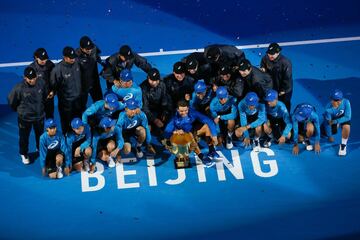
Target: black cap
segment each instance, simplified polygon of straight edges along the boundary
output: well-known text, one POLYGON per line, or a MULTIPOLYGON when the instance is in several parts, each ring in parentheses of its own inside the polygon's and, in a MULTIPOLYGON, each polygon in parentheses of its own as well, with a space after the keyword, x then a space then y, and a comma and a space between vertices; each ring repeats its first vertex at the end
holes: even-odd
POLYGON ((37 77, 36 71, 31 67, 26 67, 24 71, 24 76, 29 79, 32 79, 37 77))
POLYGON ((43 48, 38 48, 34 53, 34 57, 38 58, 42 60, 45 60, 49 58, 47 53, 45 49, 43 48))
POLYGON ((267 51, 267 53, 272 55, 276 53, 279 53, 280 52, 282 48, 280 47, 278 43, 271 43, 268 48, 267 51))
POLYGON ((180 74, 185 73, 185 63, 181 62, 176 62, 173 66, 173 72, 177 73, 175 74, 180 74))
POLYGON ((244 59, 239 63, 239 67, 238 70, 243 71, 247 70, 251 68, 251 64, 249 60, 245 59, 244 59))
POLYGON ((213 46, 214 47, 210 47, 207 52, 206 58, 210 60, 215 61, 216 58, 219 54, 220 56, 220 51, 219 47, 213 46))
POLYGON ((77 57, 77 56, 74 49, 72 47, 66 46, 63 50, 63 56, 68 57, 72 59, 77 57))
POLYGON ((86 49, 90 50, 90 49, 94 48, 94 45, 90 38, 87 36, 83 36, 80 40, 80 47, 86 49))
POLYGON ((190 57, 186 59, 186 66, 187 70, 192 70, 196 69, 198 65, 198 61, 193 57, 190 57))
POLYGON ((231 74, 231 69, 230 67, 226 65, 222 65, 221 67, 220 65, 220 69, 219 71, 220 75, 224 75, 231 74))
POLYGON ((130 59, 133 55, 131 48, 127 45, 123 45, 119 50, 119 54, 123 56, 126 60, 130 59))
POLYGON ((160 75, 159 70, 155 68, 151 68, 148 73, 148 78, 154 81, 160 80, 160 75))

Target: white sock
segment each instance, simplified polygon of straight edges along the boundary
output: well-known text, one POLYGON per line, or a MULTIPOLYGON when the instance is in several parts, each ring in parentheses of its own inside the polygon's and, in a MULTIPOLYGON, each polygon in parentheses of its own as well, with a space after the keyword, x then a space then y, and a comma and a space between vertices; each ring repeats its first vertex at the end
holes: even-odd
POLYGON ((138 143, 137 141, 137 147, 141 147, 142 145, 142 143, 138 143))
POLYGON ((255 142, 256 141, 259 141, 259 137, 254 137, 255 142))
POLYGON ((228 136, 231 137, 232 137, 233 133, 234 132, 228 132, 228 136))
POLYGON ((346 139, 342 138, 341 141, 342 144, 347 145, 347 143, 348 139, 346 139))
POLYGON ((270 138, 274 138, 272 133, 266 135, 270 138))

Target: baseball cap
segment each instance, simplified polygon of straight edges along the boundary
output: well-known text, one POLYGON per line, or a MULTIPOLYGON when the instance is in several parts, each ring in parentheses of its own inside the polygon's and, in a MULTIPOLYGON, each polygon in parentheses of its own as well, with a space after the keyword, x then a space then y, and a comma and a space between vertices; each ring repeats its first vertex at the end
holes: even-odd
POLYGON ((245 97, 245 101, 248 106, 257 106, 259 101, 259 99, 256 93, 254 92, 251 92, 247 93, 245 97))
POLYGON ((41 60, 45 60, 49 58, 47 52, 44 48, 38 48, 34 53, 34 55, 35 57, 40 59, 41 60))
POLYGON ((188 57, 190 58, 186 59, 186 66, 187 70, 192 70, 196 69, 198 65, 198 61, 193 57, 188 57))
POLYGON ((139 102, 133 98, 131 98, 125 101, 125 107, 131 110, 135 109, 140 107, 139 102))
POLYGON ((336 101, 344 99, 343 98, 343 92, 341 90, 337 89, 336 90, 335 89, 331 95, 331 99, 336 101))
POLYGON ((194 89, 195 93, 203 93, 205 92, 207 88, 206 84, 202 81, 198 81, 195 85, 194 89))
POLYGON ((134 79, 133 78, 131 71, 128 69, 123 69, 120 74, 120 79, 125 82, 128 82, 134 79))
POLYGON ((310 116, 313 110, 311 106, 307 104, 303 104, 305 105, 301 105, 298 109, 295 114, 295 119, 296 117, 297 121, 303 121, 310 116))
POLYGON ((275 90, 271 89, 267 91, 265 97, 265 99, 263 100, 270 102, 271 102, 277 99, 278 97, 278 92, 275 90))
POLYGON ((72 47, 66 46, 63 50, 63 56, 68 57, 72 59, 76 58, 77 56, 74 49, 72 47))
POLYGON ((90 38, 87 36, 83 36, 80 40, 80 47, 85 49, 89 49, 87 50, 94 48, 94 45, 90 38))
POLYGON ((240 61, 239 65, 239 69, 240 71, 244 71, 249 69, 251 68, 251 64, 249 60, 245 59, 244 59, 240 61))
POLYGON ((48 120, 47 118, 44 124, 46 130, 48 128, 56 127, 56 123, 55 123, 54 119, 50 118, 48 120))
POLYGON ((109 128, 115 125, 116 121, 117 120, 114 120, 109 117, 103 117, 100 121, 99 126, 103 128, 109 128))
POLYGON ((71 122, 71 126, 73 129, 77 129, 82 126, 84 126, 84 125, 81 119, 79 118, 74 118, 71 122))
POLYGON ((218 55, 220 55, 220 51, 219 47, 213 46, 209 48, 207 52, 206 58, 210 60, 215 60, 218 55))
POLYGON ((36 71, 31 67, 26 67, 24 71, 24 76, 29 79, 32 79, 37 77, 36 71))
POLYGON ((222 65, 221 67, 220 65, 220 69, 219 71, 220 75, 226 75, 231 73, 231 69, 230 67, 226 65, 222 65))
POLYGON ((126 60, 130 59, 133 55, 131 48, 127 45, 122 45, 124 46, 121 46, 119 50, 119 54, 123 56, 126 60))
POLYGON ((220 99, 228 98, 228 92, 226 87, 222 86, 220 86, 216 91, 216 96, 220 99))
POLYGON ((155 68, 151 68, 148 73, 148 78, 154 81, 160 80, 160 75, 159 70, 155 68))
POLYGON ((267 53, 271 55, 272 55, 281 51, 282 48, 280 47, 278 43, 271 43, 268 48, 266 52, 267 53))
POLYGON ((110 93, 105 96, 105 101, 109 106, 109 107, 113 109, 117 109, 119 106, 118 98, 116 94, 112 93, 110 93))
POLYGON ((175 74, 180 74, 185 73, 185 63, 181 62, 176 62, 173 66, 173 72, 177 73, 175 74))

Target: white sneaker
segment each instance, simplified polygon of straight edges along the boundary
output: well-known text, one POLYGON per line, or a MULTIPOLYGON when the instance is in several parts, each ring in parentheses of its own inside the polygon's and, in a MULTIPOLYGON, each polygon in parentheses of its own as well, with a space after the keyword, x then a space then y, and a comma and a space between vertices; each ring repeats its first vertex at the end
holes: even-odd
POLYGON ((109 156, 108 161, 108 167, 111 168, 115 167, 116 165, 112 157, 109 156))
POLYGON ((347 152, 346 150, 347 146, 344 144, 340 144, 338 154, 340 156, 346 156, 347 152))
POLYGON ((85 172, 89 172, 90 171, 90 167, 89 162, 90 161, 86 160, 84 162, 84 170, 85 172))
POLYGON ((227 136, 226 139, 226 148, 228 149, 232 149, 233 147, 232 138, 229 136, 227 136))
POLYGON ((304 143, 306 146, 306 150, 308 151, 312 151, 313 149, 313 144, 312 146, 309 140, 305 140, 304 143))
POLYGON ((59 179, 63 178, 62 168, 61 167, 57 167, 57 178, 59 179))
POLYGON ((30 164, 30 161, 28 156, 26 155, 21 155, 21 157, 23 164, 27 165, 30 164))
POLYGON ((144 155, 140 146, 137 146, 136 149, 136 157, 138 158, 142 158, 143 156, 144 155))
POLYGON ((258 152, 260 151, 260 144, 258 140, 254 140, 253 149, 253 151, 258 152))

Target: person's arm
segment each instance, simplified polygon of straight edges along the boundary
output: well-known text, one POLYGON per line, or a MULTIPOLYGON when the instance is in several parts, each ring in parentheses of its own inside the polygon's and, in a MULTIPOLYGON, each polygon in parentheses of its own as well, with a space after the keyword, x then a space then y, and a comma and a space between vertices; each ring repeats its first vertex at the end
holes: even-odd
POLYGON ((104 64, 101 64, 104 66, 102 71, 101 72, 101 76, 107 81, 111 83, 114 81, 115 76, 113 68, 114 68, 114 65, 116 65, 116 60, 117 56, 111 56, 106 59, 104 64))
POLYGON ((41 169, 44 169, 45 168, 46 158, 47 151, 46 140, 46 136, 43 134, 40 138, 39 150, 40 152, 39 157, 41 169))
POLYGON ((293 133, 294 135, 293 134, 294 145, 297 145, 298 143, 298 122, 295 117, 295 111, 294 114, 292 116, 293 133))
POLYGON ((214 99, 213 98, 210 104, 210 113, 212 118, 216 118, 218 116, 216 107, 218 99, 216 96, 214 99))
POLYGON ((146 73, 148 73, 151 68, 152 68, 151 64, 147 62, 147 59, 143 57, 136 53, 132 53, 134 54, 134 59, 135 57, 134 61, 135 65, 140 68, 146 73))
POLYGON ((124 140, 122 134, 122 129, 117 126, 116 125, 114 129, 115 133, 117 146, 118 149, 123 149, 124 144, 124 140))
MULTIPOLYGON (((240 117, 240 121, 241 127, 246 127, 247 125, 247 117, 246 112, 242 110, 241 106, 242 102, 240 102, 238 106, 238 109, 240 117)), ((247 130, 243 132, 245 138, 249 138, 249 134, 248 130, 247 130)))
POLYGON ((16 85, 11 91, 8 96, 8 103, 13 110, 16 111, 17 111, 17 108, 20 104, 20 100, 21 102, 20 98, 19 89, 20 91, 19 85, 16 85))
POLYGON ((283 64, 282 75, 282 79, 280 83, 280 88, 279 93, 284 92, 289 92, 292 88, 293 81, 292 76, 292 65, 290 61, 288 59, 286 62, 285 60, 283 64))
POLYGON ((66 141, 65 139, 66 145, 66 151, 64 153, 65 155, 65 159, 72 159, 73 155, 72 157, 72 145, 75 140, 75 138, 74 134, 70 133, 69 132, 66 136, 66 141))
POLYGON ((85 125, 84 128, 85 134, 85 138, 86 140, 80 145, 80 149, 82 152, 87 148, 91 146, 91 140, 92 136, 90 127, 87 125, 85 125))
POLYGON ((250 128, 255 128, 262 125, 266 120, 265 108, 264 104, 259 104, 258 107, 258 116, 257 120, 256 120, 250 124, 250 128))
POLYGON ((315 142, 318 143, 320 142, 320 125, 319 118, 316 112, 313 112, 311 116, 312 116, 312 119, 314 124, 314 128, 316 132, 315 135, 315 142))
POLYGON ((286 108, 285 105, 283 108, 282 106, 283 115, 283 119, 286 125, 284 130, 282 134, 283 137, 284 135, 285 139, 289 134, 292 128, 292 124, 289 113, 286 108))
POLYGON ((265 60, 266 56, 265 56, 263 57, 262 58, 260 64, 260 70, 263 70, 261 71, 266 72, 267 71, 266 66, 266 58, 265 60))
POLYGON ((237 110, 235 105, 233 103, 231 106, 231 112, 229 114, 221 115, 220 118, 222 120, 235 120, 237 116, 237 110))
POLYGON ((173 117, 167 125, 164 131, 164 136, 167 140, 168 139, 172 136, 174 129, 175 131, 175 126, 174 121, 175 123, 175 117, 173 117))
POLYGON ((82 115, 82 119, 83 123, 88 124, 88 117, 95 114, 104 104, 104 100, 100 100, 96 102, 91 105, 91 106, 86 109, 82 115))
POLYGON ((67 152, 72 150, 69 149, 68 151, 68 147, 65 141, 65 139, 62 135, 61 137, 60 144, 61 144, 60 146, 61 150, 64 154, 65 155, 64 158, 66 167, 71 168, 72 164, 72 157, 71 154, 69 158, 67 155, 67 152))
POLYGON ((218 135, 217 133, 217 129, 215 124, 214 121, 205 115, 195 110, 193 110, 193 113, 196 119, 202 123, 205 124, 207 124, 210 130, 212 138, 218 135))
POLYGON ((148 125, 148 121, 146 116, 142 111, 141 115, 141 119, 142 123, 141 125, 145 128, 146 134, 146 143, 149 144, 150 144, 151 140, 151 135, 150 130, 148 125))
POLYGON ((351 114, 352 116, 351 109, 350 101, 346 100, 347 101, 343 100, 345 101, 344 104, 345 110, 344 108, 345 113, 344 111, 344 116, 340 118, 333 121, 334 124, 341 124, 343 123, 351 120, 351 114))
POLYGON ((99 135, 95 135, 94 137, 93 135, 92 143, 93 149, 91 159, 90 158, 91 164, 96 164, 97 152, 97 145, 100 138, 100 136, 99 135))

